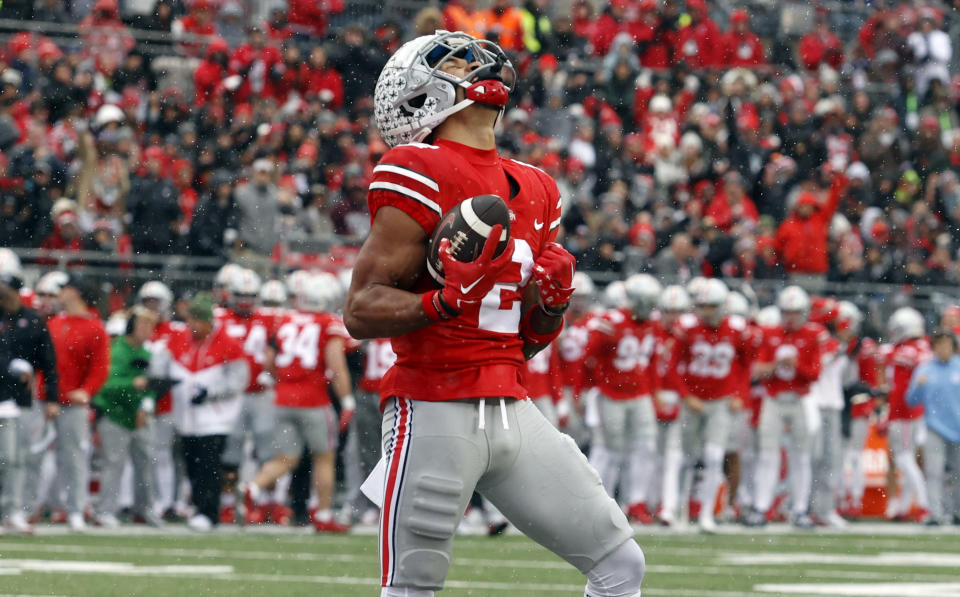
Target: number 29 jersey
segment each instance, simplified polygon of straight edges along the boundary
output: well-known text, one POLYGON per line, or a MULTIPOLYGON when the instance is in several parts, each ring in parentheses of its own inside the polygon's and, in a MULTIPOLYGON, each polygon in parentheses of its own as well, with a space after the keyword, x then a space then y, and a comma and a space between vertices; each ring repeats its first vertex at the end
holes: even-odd
MULTIPOLYGON (((415 220, 430 237, 444 214, 463 200, 482 194, 495 194, 504 199, 510 212, 510 238, 514 245, 513 261, 481 303, 468 308, 455 320, 436 323, 420 330, 391 339, 397 360, 381 382, 381 398, 394 396, 417 400, 438 401, 491 397, 523 398, 527 394, 520 382, 523 342, 519 335, 522 292, 530 280, 533 265, 547 243, 555 238, 560 222, 560 202, 558 189, 550 176, 535 167, 499 156, 495 149, 483 150, 440 139, 435 144, 409 144, 397 146, 386 153, 374 169, 367 197, 372 219, 382 207, 398 208, 415 220)), ((412 291, 422 293, 438 287, 424 272, 412 291)))
POLYGON ((277 380, 275 388, 276 395, 275 402, 277 406, 295 408, 316 408, 329 405, 330 401, 327 389, 328 380, 324 358, 324 353, 327 343, 333 338, 350 339, 340 317, 326 313, 304 313, 292 312, 278 321, 276 329, 277 354, 274 361, 277 380))

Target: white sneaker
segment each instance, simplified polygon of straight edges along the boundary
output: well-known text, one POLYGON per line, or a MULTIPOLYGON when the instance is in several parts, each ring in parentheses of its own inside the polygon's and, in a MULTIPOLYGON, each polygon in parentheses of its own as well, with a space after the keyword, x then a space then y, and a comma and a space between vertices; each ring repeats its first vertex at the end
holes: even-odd
POLYGON ((189 519, 187 525, 192 530, 198 532, 209 532, 213 526, 209 518, 201 514, 196 514, 189 519))
POLYGON ((375 526, 378 524, 380 517, 380 510, 376 508, 369 508, 362 513, 361 520, 361 524, 367 526, 375 526))
POLYGON ((96 519, 96 524, 101 527, 105 529, 114 529, 119 527, 119 521, 114 514, 110 513, 103 513, 105 514, 98 515, 96 519))
POLYGON ((698 520, 699 527, 702 532, 709 534, 715 534, 717 531, 717 525, 713 517, 713 516, 702 514, 701 515, 698 520))
POLYGON ((67 523, 71 531, 80 533, 86 531, 86 524, 83 515, 80 513, 70 513, 68 517, 67 523))
POLYGON ((831 511, 825 516, 824 521, 829 527, 836 528, 845 528, 848 526, 848 522, 843 518, 835 511, 831 511))
POLYGON ((29 522, 25 514, 22 512, 15 512, 8 517, 7 525, 11 531, 20 534, 33 534, 34 530, 32 525, 29 522))
POLYGON ((664 510, 660 512, 658 518, 659 522, 664 526, 669 527, 673 527, 676 523, 676 518, 671 510, 664 510))

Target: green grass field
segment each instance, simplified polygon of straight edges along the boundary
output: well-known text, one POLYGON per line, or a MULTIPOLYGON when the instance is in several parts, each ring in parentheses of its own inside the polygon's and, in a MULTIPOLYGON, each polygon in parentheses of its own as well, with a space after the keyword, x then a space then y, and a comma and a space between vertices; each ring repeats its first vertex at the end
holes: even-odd
MULTIPOLYGON (((58 528, 44 527, 34 537, 0 536, 0 595, 59 595, 75 597, 136 596, 214 597, 219 596, 378 596, 376 539, 373 535, 317 536, 306 532, 226 529, 203 537, 179 528, 156 532, 127 528, 108 534, 94 530, 85 535, 66 535, 58 528)), ((646 596, 834 595, 960 597, 960 529, 953 527, 931 530, 911 526, 863 525, 848 534, 791 533, 785 528, 773 528, 749 535, 739 531, 717 536, 640 531, 638 538, 647 555, 646 596)), ((445 596, 582 596, 582 576, 550 553, 521 536, 498 537, 459 537, 445 596)))

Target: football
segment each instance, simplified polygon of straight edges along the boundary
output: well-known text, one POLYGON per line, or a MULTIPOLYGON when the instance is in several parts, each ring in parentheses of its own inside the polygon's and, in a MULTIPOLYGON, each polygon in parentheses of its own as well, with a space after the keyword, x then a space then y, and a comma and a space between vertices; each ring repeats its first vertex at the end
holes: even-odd
POLYGON ((487 194, 474 197, 464 200, 445 214, 434 231, 428 247, 427 268, 430 275, 439 285, 444 282, 441 260, 439 254, 439 245, 442 238, 450 239, 452 255, 459 261, 469 262, 479 257, 493 226, 500 224, 503 228, 495 255, 500 256, 506 248, 510 235, 510 214, 505 202, 499 196, 487 194))

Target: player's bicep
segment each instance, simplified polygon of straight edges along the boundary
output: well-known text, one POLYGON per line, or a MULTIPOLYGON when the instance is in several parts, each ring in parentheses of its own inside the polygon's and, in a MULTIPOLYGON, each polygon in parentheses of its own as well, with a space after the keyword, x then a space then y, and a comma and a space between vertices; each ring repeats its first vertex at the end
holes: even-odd
POLYGON ((426 234, 422 226, 413 218, 399 209, 391 206, 384 206, 378 210, 373 222, 371 232, 361 248, 357 258, 351 283, 351 295, 361 292, 375 285, 384 285, 402 289, 410 289, 424 271, 427 247, 426 242, 426 234))

